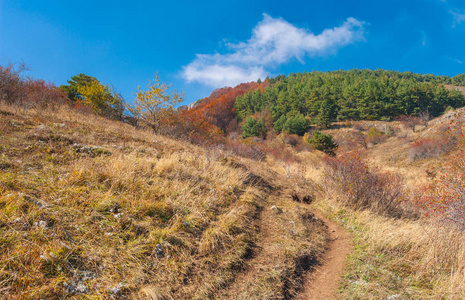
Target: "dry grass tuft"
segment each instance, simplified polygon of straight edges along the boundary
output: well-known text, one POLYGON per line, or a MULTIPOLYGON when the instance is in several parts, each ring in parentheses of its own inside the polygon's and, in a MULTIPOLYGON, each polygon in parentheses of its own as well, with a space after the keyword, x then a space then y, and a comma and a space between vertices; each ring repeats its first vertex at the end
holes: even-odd
POLYGON ((359 299, 397 297, 405 299, 461 299, 465 297, 464 275, 465 261, 465 239, 462 232, 445 228, 436 228, 427 223, 403 219, 395 219, 374 215, 367 211, 357 212, 336 206, 330 206, 326 204, 323 209, 335 219, 351 229, 356 238, 356 250, 351 257, 340 293, 340 297, 346 299, 359 299))
MULTIPOLYGON (((12 107, 2 106, 0 118, 0 294, 3 298, 51 299, 56 298, 104 298, 167 299, 214 298, 234 284, 256 254, 256 245, 263 239, 262 213, 275 203, 270 198, 270 193, 277 193, 273 171, 262 162, 233 156, 222 149, 204 148, 158 136, 122 123, 71 111, 64 107, 54 111, 17 111, 12 107)), ((273 284, 282 287, 278 292, 282 294, 299 287, 297 281, 291 284, 287 275, 300 267, 296 262, 303 255, 316 256, 324 244, 324 231, 318 231, 321 225, 313 225, 298 216, 304 213, 299 203, 283 200, 287 216, 292 217, 294 225, 282 216, 274 220, 276 228, 286 228, 281 238, 273 242, 277 254, 263 261, 264 270, 249 278, 249 283, 259 288, 262 278, 273 276, 273 284), (282 266, 277 276, 273 275, 275 264, 282 266), (296 225, 297 234, 287 230, 296 225)))

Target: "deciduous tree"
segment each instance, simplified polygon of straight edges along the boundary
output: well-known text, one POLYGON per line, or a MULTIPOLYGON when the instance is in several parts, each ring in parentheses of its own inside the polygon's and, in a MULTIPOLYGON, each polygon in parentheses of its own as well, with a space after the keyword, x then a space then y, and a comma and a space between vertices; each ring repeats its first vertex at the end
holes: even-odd
POLYGON ((115 119, 121 119, 124 110, 123 101, 122 97, 112 88, 107 85, 102 84, 97 79, 93 79, 90 83, 82 86, 78 86, 77 92, 79 95, 77 102, 81 104, 90 108, 95 113, 102 116, 115 119))
POLYGON ((157 73, 154 80, 150 81, 147 86, 147 90, 145 91, 138 87, 138 91, 134 100, 134 105, 126 105, 127 110, 137 119, 141 125, 145 125, 151 128, 155 132, 159 131, 164 119, 175 113, 174 105, 183 101, 184 94, 174 89, 170 92, 171 83, 162 83, 157 73))
POLYGON ((71 100, 76 101, 80 99, 81 95, 78 90, 81 87, 83 87, 92 83, 92 81, 97 80, 96 78, 82 73, 81 73, 71 77, 71 80, 68 80, 68 85, 61 85, 59 88, 68 94, 68 98, 71 100))

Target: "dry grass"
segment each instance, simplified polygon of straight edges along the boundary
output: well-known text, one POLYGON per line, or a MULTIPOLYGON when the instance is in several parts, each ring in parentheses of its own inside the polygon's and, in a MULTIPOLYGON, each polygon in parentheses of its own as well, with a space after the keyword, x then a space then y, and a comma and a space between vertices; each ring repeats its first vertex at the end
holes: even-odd
MULTIPOLYGON (((316 206, 332 218, 350 229, 355 237, 356 250, 351 256, 343 284, 340 289, 339 299, 465 299, 465 236, 462 230, 449 226, 443 222, 441 226, 426 218, 395 218, 374 214, 368 210, 358 210, 337 200, 347 196, 332 190, 325 190, 316 206)), ((452 117, 446 115, 431 121, 429 127, 413 133, 399 127, 395 135, 382 144, 369 147, 365 154, 365 161, 371 168, 400 174, 403 179, 403 188, 407 194, 417 193, 427 184, 431 183, 432 171, 444 166, 445 162, 454 165, 454 157, 459 150, 449 150, 442 154, 416 161, 408 160, 410 146, 415 140, 441 136, 446 121, 448 125, 452 117)), ((333 130, 333 134, 345 135, 341 130, 333 130)), ((312 173, 312 164, 309 164, 309 173, 312 173)), ((319 169, 315 168, 313 172, 320 173, 319 169)), ((320 175, 319 183, 323 182, 320 175)), ((405 201, 408 205, 408 196, 405 201)))
MULTIPOLYGON (((51 112, 17 112, 11 107, 0 107, 0 295, 4 298, 50 299, 55 298, 113 298, 168 299, 213 298, 234 285, 239 274, 247 274, 248 282, 259 299, 282 297, 298 289, 300 282, 294 278, 302 268, 302 257, 315 259, 324 247, 324 231, 320 225, 310 222, 308 208, 292 201, 285 195, 281 198, 270 198, 270 193, 279 193, 280 187, 273 182, 279 176, 265 164, 232 156, 220 150, 211 150, 172 140, 114 121, 66 110, 51 112), (270 256, 263 260, 263 270, 249 274, 250 260, 259 255, 258 243, 270 244, 270 256), (279 205, 286 213, 272 218, 273 226, 281 230, 279 235, 265 235, 262 224, 267 220, 272 205, 279 205)), ((232 294, 223 292, 226 298, 232 294)))
POLYGON ((344 283, 340 290, 340 299, 385 299, 389 297, 400 299, 463 299, 465 295, 465 258, 465 238, 462 231, 434 227, 429 223, 403 219, 394 219, 371 214, 367 211, 360 212, 341 207, 334 203, 330 204, 326 203, 317 205, 335 220, 344 225, 352 231, 355 237, 356 251, 351 255, 344 279, 344 283))
MULTIPOLYGON (((262 145, 269 155, 262 161, 238 157, 217 148, 204 148, 160 136, 117 122, 64 109, 52 112, 31 112, 0 106, 0 295, 4 298, 66 298, 199 299, 287 299, 297 295, 301 286, 303 272, 310 269, 324 250, 326 233, 322 224, 313 217, 307 204, 292 202, 291 193, 318 199, 316 206, 354 232, 356 249, 351 258, 340 294, 342 299, 416 299, 465 299, 465 239, 462 232, 437 226, 420 218, 392 218, 364 210, 365 205, 356 210, 348 204, 337 200, 346 197, 340 191, 324 186, 324 154, 303 147, 288 145, 276 138, 262 145)), ((429 127, 413 133, 396 123, 389 123, 395 133, 380 143, 370 145, 364 151, 364 161, 369 169, 400 174, 406 194, 417 191, 430 180, 428 171, 443 165, 456 150, 416 161, 409 160, 409 149, 415 140, 437 135, 445 127, 440 118, 431 121, 429 127)), ((328 131, 342 141, 359 129, 343 127, 328 131)), ((359 122, 350 125, 367 131, 370 126, 384 126, 383 122, 359 122)))

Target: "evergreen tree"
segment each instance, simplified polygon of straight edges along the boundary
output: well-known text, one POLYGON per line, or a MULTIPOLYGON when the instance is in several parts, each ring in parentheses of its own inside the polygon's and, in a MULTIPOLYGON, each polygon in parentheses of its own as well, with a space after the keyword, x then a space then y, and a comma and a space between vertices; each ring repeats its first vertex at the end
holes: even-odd
POLYGON ((310 123, 308 119, 303 116, 303 115, 299 113, 292 117, 288 118, 284 124, 283 127, 283 131, 285 131, 290 134, 296 134, 302 136, 308 131, 310 127, 310 123))
POLYGON ((250 118, 247 118, 242 128, 243 129, 242 138, 245 138, 255 136, 259 137, 266 138, 267 131, 265 123, 263 120, 258 120, 252 117, 248 117, 250 118))
POLYGON ((303 139, 307 142, 314 146, 316 150, 322 151, 329 155, 334 156, 338 146, 333 140, 333 137, 329 134, 324 134, 319 131, 317 131, 313 132, 311 139, 307 136, 303 139))
POLYGON ((81 98, 81 94, 79 93, 78 89, 90 84, 97 79, 88 75, 81 73, 71 77, 71 78, 72 79, 67 81, 68 85, 61 85, 59 88, 68 94, 68 98, 71 100, 76 101, 80 99, 81 98))
POLYGON ((434 118, 439 115, 449 106, 456 108, 465 105, 465 96, 458 91, 445 89, 444 84, 465 84, 465 74, 458 75, 451 78, 447 76, 422 75, 409 72, 401 72, 378 70, 354 70, 349 71, 316 72, 291 74, 287 77, 280 75, 270 79, 268 87, 263 91, 250 92, 238 97, 234 107, 239 121, 266 108, 271 110, 274 122, 280 123, 274 125, 276 131, 282 130, 284 118, 290 119, 289 113, 300 113, 304 116, 312 118, 322 128, 328 127, 335 120, 359 120, 363 119, 380 120, 389 120, 402 115, 417 115, 424 110, 428 110, 434 118))

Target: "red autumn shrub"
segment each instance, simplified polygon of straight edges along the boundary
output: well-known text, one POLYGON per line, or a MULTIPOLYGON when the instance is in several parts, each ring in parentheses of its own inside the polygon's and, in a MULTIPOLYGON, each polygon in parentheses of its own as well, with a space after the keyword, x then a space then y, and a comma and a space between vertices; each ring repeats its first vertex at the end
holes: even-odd
POLYGON ((462 150, 451 157, 446 167, 439 170, 432 179, 430 184, 425 187, 425 192, 420 198, 420 205, 425 216, 430 220, 445 225, 451 225, 460 227, 461 229, 465 229, 465 151, 462 150))
POLYGON ((445 139, 437 138, 426 138, 415 141, 411 144, 409 152, 409 161, 415 161, 428 158, 435 157, 439 155, 448 151, 451 145, 449 145, 445 139))
POLYGON ((209 146, 219 144, 224 144, 226 141, 224 134, 218 127, 212 124, 200 114, 182 110, 166 115, 164 119, 161 119, 160 134, 166 135, 176 139, 186 140, 194 144, 209 146))
POLYGON ((447 153, 454 149, 464 138, 462 129, 465 121, 463 112, 457 112, 453 114, 450 114, 450 118, 442 123, 438 130, 439 135, 432 138, 424 138, 416 141, 410 146, 409 159, 413 161, 434 157, 444 153, 447 153))
POLYGON ((326 157, 324 160, 324 186, 330 194, 334 194, 337 200, 347 206, 357 209, 367 209, 380 214, 397 216, 401 214, 401 203, 404 197, 401 178, 397 174, 382 172, 377 169, 369 169, 365 162, 360 157, 361 152, 355 151, 354 152, 341 154, 336 157, 326 157))
POLYGON ((6 66, 0 66, 0 103, 4 103, 27 109, 42 109, 64 104, 68 102, 67 96, 52 83, 48 83, 43 80, 36 80, 29 78, 22 77, 22 72, 26 70, 24 63, 17 66, 10 64, 6 66))
POLYGON ((254 82, 244 83, 240 84, 233 88, 229 87, 226 87, 213 91, 211 95, 205 98, 196 106, 190 110, 187 111, 188 114, 192 113, 201 115, 213 125, 217 126, 219 128, 224 132, 226 132, 234 121, 235 120, 234 105, 237 97, 251 90, 262 90, 268 86, 268 80, 260 83, 254 82))

